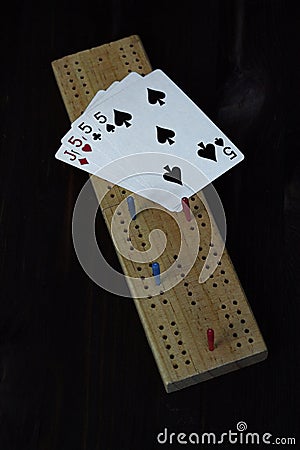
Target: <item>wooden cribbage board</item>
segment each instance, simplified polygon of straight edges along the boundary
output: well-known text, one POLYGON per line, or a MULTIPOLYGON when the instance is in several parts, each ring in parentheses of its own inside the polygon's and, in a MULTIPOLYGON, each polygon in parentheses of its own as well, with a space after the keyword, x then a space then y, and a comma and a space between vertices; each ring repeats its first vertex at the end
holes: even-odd
MULTIPOLYGON (((186 275, 183 267, 178 267, 178 284, 173 288, 165 292, 163 280, 158 293, 140 299, 132 285, 128 285, 167 392, 172 392, 186 387, 261 361, 267 357, 267 348, 232 263, 226 249, 218 263, 217 269, 205 283, 199 284, 198 278, 209 250, 210 242, 210 220, 201 198, 201 192, 190 198, 190 206, 196 219, 201 238, 201 244, 196 262, 190 272, 186 275), (208 351, 206 332, 208 328, 213 328, 215 333, 215 351, 208 351)), ((83 112, 98 90, 105 89, 114 81, 122 80, 131 70, 145 75, 152 70, 139 36, 133 35, 123 39, 61 58, 52 62, 52 67, 71 123, 83 112)), ((114 237, 122 245, 144 251, 150 248, 148 237, 151 230, 159 229, 165 232, 168 240, 164 253, 157 259, 163 271, 176 261, 180 246, 180 235, 177 225, 170 215, 149 202, 149 208, 138 214, 135 221, 130 221, 129 213, 120 203, 132 193, 97 177, 91 175, 90 178, 99 202, 105 190, 106 194, 99 205, 109 230, 114 213, 119 227, 114 237)), ((147 263, 136 263, 116 252, 125 275, 138 278, 145 289, 149 288, 144 280, 151 275, 151 266, 147 263)), ((139 205, 145 203, 145 199, 134 194, 138 212, 139 205)))

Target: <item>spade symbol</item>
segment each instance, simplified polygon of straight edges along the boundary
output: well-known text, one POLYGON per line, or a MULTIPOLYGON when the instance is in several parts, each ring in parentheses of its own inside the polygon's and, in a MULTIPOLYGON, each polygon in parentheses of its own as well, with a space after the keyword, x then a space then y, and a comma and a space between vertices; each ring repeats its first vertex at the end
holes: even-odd
POLYGON ((115 126, 111 124, 107 124, 106 126, 106 130, 109 132, 114 132, 115 130, 115 126))
POLYGON ((198 151, 198 156, 215 161, 216 163, 217 161, 215 147, 212 143, 209 143, 205 146, 202 141, 201 143, 198 144, 199 147, 201 147, 198 151))
POLYGON ((158 126, 156 126, 157 132, 157 139, 159 143, 163 144, 167 142, 168 140, 169 145, 172 145, 175 141, 170 138, 173 138, 175 136, 175 132, 173 130, 165 129, 167 128, 162 128, 158 126))
POLYGON ((132 118, 132 116, 131 114, 126 112, 120 111, 114 109, 114 121, 117 126, 122 126, 124 123, 127 128, 131 126, 131 123, 129 122, 132 118))
POLYGON ((163 178, 167 181, 176 183, 182 185, 181 176, 181 170, 180 168, 175 166, 171 169, 170 168, 167 164, 164 168, 167 172, 163 174, 163 178))
POLYGON ((166 94, 164 92, 147 88, 148 96, 148 101, 150 104, 154 104, 159 103, 160 106, 164 105, 165 103, 166 102, 162 100, 166 97, 166 94))
POLYGON ((224 142, 222 138, 215 138, 215 144, 219 146, 224 146, 224 142))

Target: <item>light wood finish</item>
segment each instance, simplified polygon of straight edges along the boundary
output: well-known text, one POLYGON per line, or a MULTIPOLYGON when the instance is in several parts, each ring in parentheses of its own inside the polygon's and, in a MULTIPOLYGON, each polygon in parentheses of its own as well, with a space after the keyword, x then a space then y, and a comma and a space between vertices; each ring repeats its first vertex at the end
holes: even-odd
MULTIPOLYGON (((267 357, 267 348, 230 258, 226 249, 218 263, 217 269, 205 283, 199 284, 198 279, 210 247, 211 232, 209 216, 204 206, 202 192, 190 198, 190 203, 200 233, 201 241, 196 261, 189 273, 184 274, 184 267, 176 267, 176 260, 180 247, 180 234, 174 218, 166 211, 147 200, 134 194, 138 211, 143 206, 150 207, 137 215, 136 221, 131 221, 126 206, 126 197, 132 193, 92 175, 90 178, 99 201, 103 216, 110 232, 113 216, 116 223, 116 231, 113 236, 118 247, 129 256, 127 259, 117 251, 120 263, 125 274, 139 279, 140 283, 138 289, 129 282, 128 285, 167 392, 172 392, 246 366, 260 362, 267 357), (167 280, 162 280, 161 286, 156 287, 152 279, 147 280, 151 275, 151 268, 148 263, 138 263, 130 260, 130 251, 146 251, 150 249, 149 232, 155 229, 163 230, 167 238, 167 244, 163 254, 156 260, 160 263, 162 271, 175 263, 175 276, 179 281, 177 285, 167 291, 167 280), (208 351, 206 332, 208 328, 213 328, 215 333, 215 351, 208 351), (141 292, 147 291, 148 297, 142 299, 141 292)), ((152 70, 139 36, 135 35, 117 41, 61 58, 52 62, 53 70, 71 122, 79 116, 99 89, 106 89, 113 81, 122 79, 131 71, 146 74, 152 70)), ((153 249, 164 242, 162 238, 161 242, 153 242, 153 249)), ((175 213, 180 221, 184 213, 175 213)))

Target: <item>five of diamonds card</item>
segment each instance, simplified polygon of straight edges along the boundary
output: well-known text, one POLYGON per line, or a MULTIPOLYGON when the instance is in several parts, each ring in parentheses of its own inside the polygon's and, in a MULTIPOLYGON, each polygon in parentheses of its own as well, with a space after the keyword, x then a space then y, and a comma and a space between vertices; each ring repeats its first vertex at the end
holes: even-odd
POLYGON ((192 196, 245 158, 243 154, 185 93, 162 71, 158 69, 144 76, 132 72, 120 82, 115 82, 106 91, 98 91, 82 115, 73 123, 68 133, 62 138, 60 147, 55 156, 58 159, 156 202, 171 211, 180 211, 182 207, 181 198, 192 196))

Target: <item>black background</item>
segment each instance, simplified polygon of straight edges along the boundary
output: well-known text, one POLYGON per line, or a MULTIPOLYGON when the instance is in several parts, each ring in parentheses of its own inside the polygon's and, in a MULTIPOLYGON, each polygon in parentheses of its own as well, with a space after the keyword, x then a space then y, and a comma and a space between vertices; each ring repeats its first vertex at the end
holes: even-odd
MULTIPOLYGON (((35 3, 29 0, 20 4, 10 3, 1 19, 1 117, 0 290, 1 294, 0 337, 0 450, 87 450, 152 449, 165 446, 156 444, 156 435, 166 427, 172 432, 226 432, 242 420, 248 424, 248 431, 272 433, 274 437, 297 437, 299 421, 299 331, 299 182, 299 94, 300 16, 296 2, 259 0, 178 2, 120 0, 89 2, 56 1, 35 3), (52 60, 131 35, 139 34, 154 69, 161 68, 187 93, 244 153, 246 160, 214 183, 225 208, 228 227, 227 247, 269 349, 269 358, 264 362, 172 394, 166 394, 133 302, 104 292, 85 275, 75 255, 71 238, 71 216, 76 198, 87 178, 86 174, 55 160, 54 154, 70 124, 51 67, 52 60)), ((103 222, 100 217, 103 251, 117 259, 103 222)))

